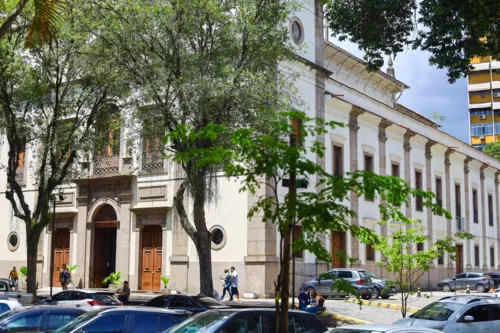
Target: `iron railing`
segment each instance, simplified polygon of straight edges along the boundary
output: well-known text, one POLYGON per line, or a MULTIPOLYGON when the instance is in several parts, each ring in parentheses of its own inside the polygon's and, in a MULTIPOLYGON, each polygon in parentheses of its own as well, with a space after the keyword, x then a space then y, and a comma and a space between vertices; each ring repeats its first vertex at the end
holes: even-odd
POLYGON ((161 151, 156 151, 152 152, 145 152, 142 154, 142 158, 141 173, 149 173, 160 172, 164 170, 164 157, 161 151))
POLYGON ((94 160, 94 169, 93 171, 94 175, 109 175, 118 174, 119 172, 119 166, 120 156, 96 156, 94 160))
POLYGON ((465 217, 456 217, 456 221, 457 231, 464 232, 462 231, 466 231, 466 221, 465 217))
POLYGON ((25 185, 25 180, 26 182, 25 175, 25 170, 24 165, 23 167, 19 167, 16 169, 16 173, 15 178, 16 182, 20 185, 25 185))

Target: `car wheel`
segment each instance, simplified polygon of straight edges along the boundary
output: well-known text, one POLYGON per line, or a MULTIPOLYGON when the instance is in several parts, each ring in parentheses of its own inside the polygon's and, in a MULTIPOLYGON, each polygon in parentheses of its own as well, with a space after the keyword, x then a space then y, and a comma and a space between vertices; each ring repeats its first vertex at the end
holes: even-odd
POLYGON ((485 289, 484 285, 479 284, 479 285, 476 286, 476 290, 477 292, 482 293, 486 290, 485 289))
POLYGON ((451 286, 448 284, 444 284, 442 288, 443 291, 446 292, 450 292, 451 290, 451 286))
POLYGON ((369 300, 373 297, 369 295, 364 295, 366 296, 362 296, 362 299, 367 300, 369 300))
POLYGON ((388 295, 384 295, 386 296, 381 296, 381 298, 385 300, 389 299, 390 296, 388 295))
POLYGON ((380 292, 378 288, 374 288, 372 296, 373 299, 378 299, 380 296, 380 292))

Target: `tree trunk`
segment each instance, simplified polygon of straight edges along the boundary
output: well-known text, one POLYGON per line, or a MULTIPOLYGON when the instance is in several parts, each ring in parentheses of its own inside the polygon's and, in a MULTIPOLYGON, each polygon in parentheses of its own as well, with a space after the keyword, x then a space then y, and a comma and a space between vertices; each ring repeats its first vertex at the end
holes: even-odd
POLYGON ((205 212, 204 208, 205 202, 203 194, 199 194, 195 193, 194 198, 194 204, 193 219, 196 229, 196 247, 199 259, 200 283, 200 294, 212 297, 213 295, 212 267, 211 250, 211 236, 206 226, 205 212))
POLYGON ((280 261, 280 281, 279 285, 281 286, 280 297, 280 304, 279 308, 278 321, 279 333, 288 333, 288 322, 289 300, 290 269, 291 249, 291 231, 284 234, 282 253, 280 261))
POLYGON ((27 223, 26 227, 27 241, 27 292, 33 294, 33 301, 37 300, 36 299, 37 289, 37 266, 38 246, 40 235, 38 232, 31 227, 31 223, 27 223))

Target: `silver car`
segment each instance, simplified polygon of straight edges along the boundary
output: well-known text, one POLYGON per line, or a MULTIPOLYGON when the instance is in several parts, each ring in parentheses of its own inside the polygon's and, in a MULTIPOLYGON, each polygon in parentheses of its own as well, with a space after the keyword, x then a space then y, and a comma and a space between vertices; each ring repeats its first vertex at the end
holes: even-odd
POLYGON ((446 292, 458 290, 464 290, 468 288, 475 290, 480 293, 487 292, 494 287, 494 283, 492 278, 488 275, 483 273, 468 272, 464 273, 461 273, 450 279, 441 280, 437 284, 438 288, 446 292))
POLYGON ((347 292, 331 289, 338 280, 342 280, 349 281, 354 288, 356 293, 358 293, 363 299, 370 299, 374 291, 374 286, 370 277, 366 274, 366 270, 362 269, 344 268, 340 268, 332 270, 320 275, 317 279, 311 280, 306 282, 301 285, 301 290, 308 288, 316 291, 322 295, 327 297, 330 296, 339 296, 343 297, 347 296, 347 292))
POLYGON ((4 278, 0 278, 0 296, 5 296, 12 300, 16 300, 25 306, 28 305, 32 305, 33 301, 33 294, 22 292, 17 289, 10 279, 4 278))
POLYGON ((447 333, 456 332, 478 333, 487 331, 490 332, 500 332, 500 299, 486 296, 455 296, 445 297, 428 305, 409 317, 398 320, 393 324, 399 324, 411 326, 426 327, 436 329, 447 333))
POLYGON ((403 325, 377 324, 365 324, 361 325, 355 325, 332 329, 327 333, 437 333, 441 331, 433 329, 422 327, 413 327, 409 330, 408 326, 403 325))

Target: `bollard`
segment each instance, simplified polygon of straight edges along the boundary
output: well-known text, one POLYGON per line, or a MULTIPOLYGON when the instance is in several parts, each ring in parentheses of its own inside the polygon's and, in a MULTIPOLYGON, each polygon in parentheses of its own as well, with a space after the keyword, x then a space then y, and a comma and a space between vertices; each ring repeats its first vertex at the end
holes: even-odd
POLYGON ((421 297, 421 291, 419 286, 417 289, 417 297, 421 297))
POLYGON ((470 294, 470 287, 471 286, 467 285, 466 294, 470 294))

